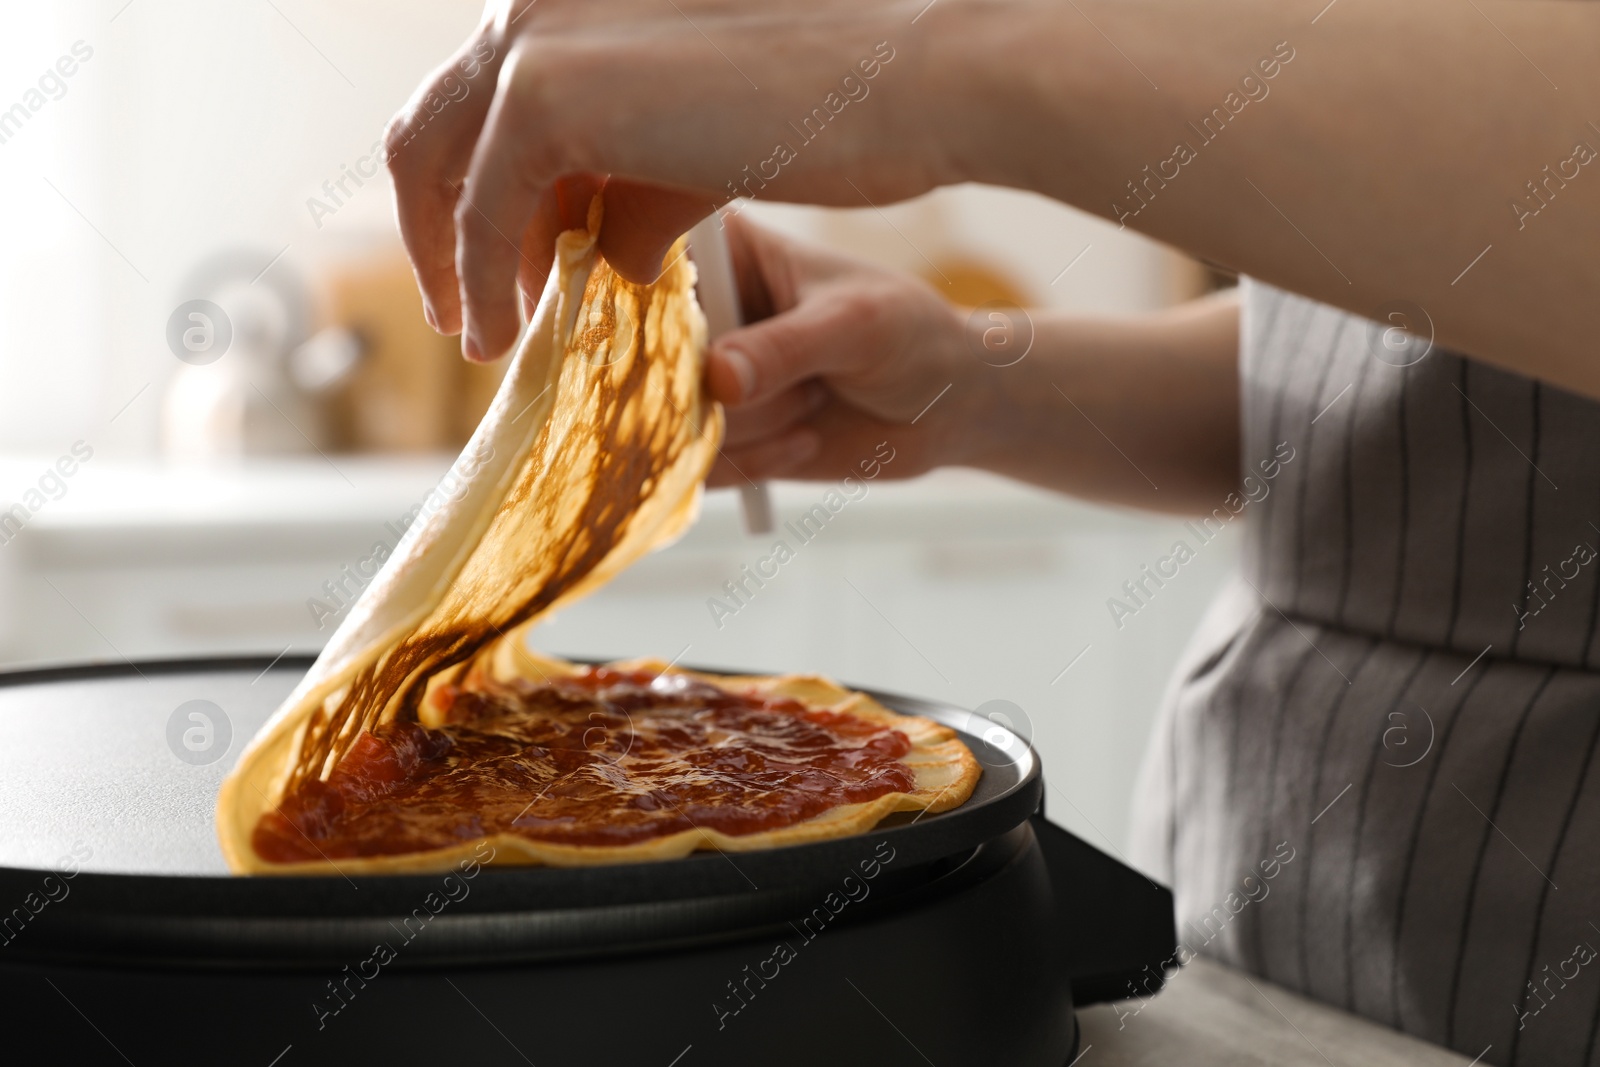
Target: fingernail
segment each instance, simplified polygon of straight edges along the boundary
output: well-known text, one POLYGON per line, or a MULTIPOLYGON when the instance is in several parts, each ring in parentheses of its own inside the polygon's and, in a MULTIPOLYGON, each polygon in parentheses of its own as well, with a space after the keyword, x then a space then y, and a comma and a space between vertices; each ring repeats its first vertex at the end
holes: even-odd
POLYGON ((719 348, 718 353, 720 357, 733 373, 739 385, 739 398, 744 399, 751 395, 756 385, 753 363, 745 353, 738 349, 724 346, 719 348))
POLYGON ((482 362, 482 351, 476 338, 469 333, 463 332, 462 351, 465 359, 474 362, 482 362))
POLYGON ((430 327, 437 332, 439 328, 437 318, 430 304, 424 303, 424 314, 425 320, 430 327))

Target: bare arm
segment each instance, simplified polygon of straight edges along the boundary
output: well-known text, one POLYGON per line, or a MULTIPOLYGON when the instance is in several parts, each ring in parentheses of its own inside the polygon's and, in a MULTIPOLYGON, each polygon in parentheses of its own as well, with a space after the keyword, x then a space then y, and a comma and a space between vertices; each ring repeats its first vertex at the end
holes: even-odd
POLYGON ((1031 348, 1017 361, 1006 346, 985 345, 985 330, 1006 328, 952 309, 925 282, 782 237, 740 220, 730 221, 730 237, 750 325, 723 337, 709 374, 712 391, 729 407, 727 439, 710 483, 729 486, 773 476, 836 481, 888 447, 896 458, 881 468, 888 477, 908 477, 945 464, 977 467, 1097 501, 1179 512, 1207 512, 1238 486, 1238 306, 1231 296, 1203 300, 1153 315, 1126 319, 1035 313, 1031 348))
POLYGON ((1037 333, 1033 350, 1014 367, 989 368, 979 383, 978 430, 965 463, 1095 501, 1173 512, 1208 511, 1239 486, 1239 305, 1234 292, 1135 319, 1035 314, 1037 333))
POLYGON ((506 0, 458 55, 488 46, 478 91, 426 123, 428 93, 453 73, 447 65, 399 117, 391 139, 402 226, 433 320, 449 332, 464 327, 468 354, 492 359, 516 336, 516 287, 538 288, 562 176, 608 176, 603 251, 630 277, 651 276, 666 242, 731 193, 837 205, 883 204, 953 182, 979 180, 1034 189, 1298 292, 1368 316, 1388 300, 1414 300, 1432 316, 1439 342, 1591 396, 1600 396, 1600 363, 1589 354, 1600 331, 1600 169, 1586 161, 1600 144, 1599 4, 1563 0, 1311 0, 1072 0, 961 0, 870 2, 684 0, 672 6, 641 0, 506 0), (801 121, 822 109, 825 133, 809 139, 801 121), (1182 143, 1195 158, 1170 163, 1182 143))
MULTIPOLYGON (((1600 397, 1600 125, 1600 4, 1554 0, 1343 0, 1285 4, 1269 0, 1111 2, 1076 0, 1076 5, 1037 7, 1009 31, 982 16, 990 3, 953 9, 946 16, 1005 52, 1029 75, 995 90, 1028 124, 1053 131, 1064 149, 1046 157, 996 137, 970 153, 983 179, 1033 188, 1274 284, 1371 318, 1389 301, 1412 300, 1431 317, 1440 343, 1587 395, 1600 397)), ((985 46, 960 49, 973 65, 985 46)))

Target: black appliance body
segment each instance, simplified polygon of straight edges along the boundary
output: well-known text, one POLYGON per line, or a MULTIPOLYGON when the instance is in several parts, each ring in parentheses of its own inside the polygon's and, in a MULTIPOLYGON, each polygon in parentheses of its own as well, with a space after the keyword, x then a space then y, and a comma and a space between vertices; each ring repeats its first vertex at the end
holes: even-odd
POLYGON ((211 827, 215 790, 238 752, 311 662, 260 657, 101 665, 0 673, 0 1008, 7 1045, 27 1062, 85 1064, 247 1064, 261 1067, 437 1062, 556 1065, 896 1065, 1064 1067, 1078 1054, 1074 1006, 1155 991, 1172 961, 1176 939, 1170 893, 1045 820, 1038 757, 1021 738, 960 708, 875 692, 891 709, 932 717, 958 730, 985 765, 975 796, 951 813, 897 817, 866 835, 757 853, 701 853, 671 862, 582 869, 464 866, 445 875, 239 878, 226 873, 211 827))

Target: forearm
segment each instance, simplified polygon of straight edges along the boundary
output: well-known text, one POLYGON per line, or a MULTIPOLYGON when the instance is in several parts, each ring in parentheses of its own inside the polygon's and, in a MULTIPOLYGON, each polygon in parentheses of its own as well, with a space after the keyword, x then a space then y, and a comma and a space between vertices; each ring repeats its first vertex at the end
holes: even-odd
POLYGON ((1207 511, 1237 487, 1239 462, 1238 303, 1232 295, 1201 300, 1139 319, 1035 314, 1034 346, 1020 362, 1008 367, 979 366, 973 377, 960 462, 1095 501, 1174 512, 1207 511))
POLYGON ((1600 68, 1592 60, 1600 31, 1600 4, 1538 0, 1407 0, 1343 0, 1319 14, 1316 0, 1290 7, 1272 0, 1090 0, 1022 6, 979 2, 942 4, 928 14, 931 56, 951 70, 947 128, 965 131, 948 161, 953 176, 1032 188, 1251 275, 1369 317, 1387 302, 1410 299, 1427 310, 1439 343, 1592 396, 1600 396, 1600 363, 1592 354, 1600 326, 1600 259, 1593 254, 1600 227, 1600 166, 1590 165, 1600 134, 1600 68))

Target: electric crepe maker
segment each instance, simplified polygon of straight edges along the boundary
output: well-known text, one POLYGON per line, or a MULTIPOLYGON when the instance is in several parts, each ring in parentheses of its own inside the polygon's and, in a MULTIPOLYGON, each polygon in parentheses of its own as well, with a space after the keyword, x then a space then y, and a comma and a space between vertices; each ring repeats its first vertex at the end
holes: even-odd
POLYGON ((469 861, 444 874, 232 877, 218 852, 212 820, 216 789, 235 757, 312 661, 290 656, 126 663, 0 672, 0 999, 18 1062, 298 1065, 430 1062, 681 1067, 834 1064, 1063 1067, 1078 1054, 1074 1007, 1155 990, 1177 946, 1171 893, 1046 820, 1040 762, 1024 739, 969 712, 926 700, 872 692, 887 708, 934 719, 957 730, 985 767, 973 797, 941 815, 899 815, 862 835, 753 853, 702 852, 667 862, 587 868, 496 867, 469 861))

